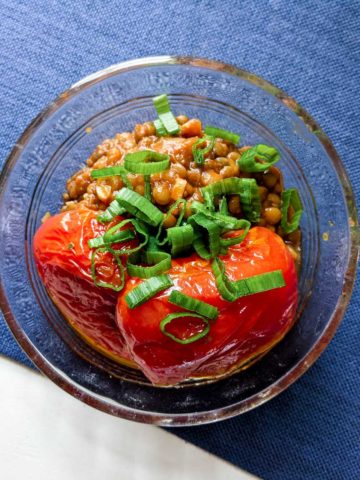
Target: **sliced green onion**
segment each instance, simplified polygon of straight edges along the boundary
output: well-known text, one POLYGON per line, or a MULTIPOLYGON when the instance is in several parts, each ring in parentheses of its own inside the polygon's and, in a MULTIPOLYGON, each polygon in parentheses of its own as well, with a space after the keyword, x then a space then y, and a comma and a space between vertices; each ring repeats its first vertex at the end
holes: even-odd
POLYGON ((204 192, 203 194, 204 204, 206 208, 210 211, 215 211, 214 200, 212 196, 211 196, 209 192, 204 192))
POLYGON ((154 98, 153 99, 153 103, 160 119, 163 125, 167 132, 171 135, 177 134, 180 129, 175 117, 171 111, 167 95, 163 94, 154 98))
POLYGON ((233 230, 237 230, 245 228, 250 223, 244 219, 239 219, 230 215, 224 215, 219 212, 212 212, 208 211, 204 205, 205 204, 195 201, 191 205, 191 210, 196 213, 200 212, 219 226, 222 231, 222 233, 227 232, 233 230))
POLYGON ((142 304, 154 296, 161 291, 162 291, 174 285, 171 279, 168 275, 160 275, 155 277, 151 277, 138 285, 125 296, 125 299, 129 308, 132 309, 142 304))
POLYGON ((118 267, 120 275, 121 284, 117 286, 107 282, 102 281, 97 279, 96 268, 96 253, 103 253, 108 252, 108 248, 98 248, 92 251, 91 260, 91 275, 93 280, 96 285, 100 287, 109 288, 117 292, 121 291, 124 286, 124 268, 122 264, 121 260, 117 255, 112 252, 118 267))
POLYGON ((216 285, 221 296, 227 301, 232 302, 244 296, 260 293, 285 286, 286 284, 281 270, 277 270, 257 275, 236 281, 230 281, 225 271, 224 263, 218 258, 216 258, 211 265, 215 278, 216 285))
POLYGON ((298 191, 294 188, 283 191, 281 196, 282 202, 281 212, 282 214, 281 222, 281 226, 285 233, 288 234, 294 232, 299 226, 299 225, 303 211, 302 203, 298 191), (290 222, 288 218, 290 206, 295 210, 290 222))
POLYGON ((215 282, 218 290, 223 299, 227 300, 227 301, 231 302, 236 301, 237 297, 232 286, 232 282, 228 278, 225 271, 225 267, 223 262, 218 258, 217 258, 212 261, 211 267, 215 278, 215 282))
POLYGON ((238 144, 240 140, 240 136, 230 131, 207 125, 204 130, 206 134, 212 136, 216 138, 221 138, 232 143, 236 145, 238 144))
POLYGON ((163 245, 168 242, 168 238, 166 237, 162 240, 159 239, 164 228, 163 226, 164 224, 168 219, 174 210, 181 204, 183 205, 177 220, 176 225, 177 226, 179 226, 184 216, 187 202, 185 199, 179 198, 181 199, 176 200, 170 207, 159 226, 156 238, 158 242, 158 245, 163 245))
POLYGON ((242 230, 242 233, 233 237, 225 238, 221 237, 220 239, 220 243, 221 247, 228 247, 236 245, 242 242, 246 237, 248 233, 251 226, 250 222, 244 219, 240 219, 238 225, 237 230, 242 230))
POLYGON ((245 178, 239 178, 234 177, 230 178, 227 178, 215 183, 209 185, 201 189, 203 196, 208 193, 213 197, 220 195, 239 194, 241 204, 245 217, 252 222, 257 222, 260 217, 260 210, 261 206, 259 193, 257 184, 255 179, 245 178))
POLYGON ((175 313, 167 315, 160 323, 160 329, 162 333, 170 338, 174 341, 178 343, 183 345, 192 343, 204 337, 209 333, 210 329, 209 323, 207 319, 200 315, 193 313, 182 312, 180 313, 175 313), (177 337, 166 330, 166 326, 174 320, 178 318, 185 318, 188 317, 195 318, 199 318, 204 322, 205 327, 202 331, 191 336, 185 339, 182 339, 177 337))
POLYGON ((151 235, 149 235, 148 244, 147 242, 146 251, 149 252, 158 252, 159 250, 159 243, 155 237, 151 235))
POLYGON ((204 240, 204 236, 196 235, 194 241, 194 247, 198 255, 203 258, 208 259, 212 257, 216 257, 219 253, 220 249, 220 237, 221 231, 218 225, 204 214, 203 212, 199 212, 194 215, 190 216, 188 220, 191 225, 199 232, 199 227, 201 230, 205 229, 207 233, 208 249, 206 249, 204 240))
POLYGON ((223 196, 220 201, 219 204, 219 213, 223 215, 227 215, 229 214, 227 201, 226 196, 223 196))
POLYGON ((138 193, 133 191, 126 188, 122 188, 116 196, 118 203, 128 212, 146 223, 153 226, 157 226, 161 222, 163 215, 161 211, 156 207, 147 199, 138 193))
POLYGON ((127 241, 135 238, 135 233, 131 230, 128 229, 126 230, 119 231, 111 237, 111 243, 106 244, 105 241, 105 235, 93 238, 89 240, 88 241, 88 246, 91 248, 95 248, 99 247, 127 241))
POLYGON ((193 229, 191 225, 187 224, 187 225, 168 228, 166 232, 167 234, 167 240, 171 246, 171 252, 172 256, 176 256, 188 250, 192 246, 194 239, 194 234, 193 229))
POLYGON ((147 200, 151 201, 152 200, 151 187, 151 179, 150 175, 144 175, 144 196, 147 200))
POLYGON ((165 272, 171 268, 171 255, 165 252, 155 251, 148 251, 141 254, 137 252, 130 255, 128 259, 127 266, 127 271, 129 275, 133 277, 144 278, 149 278, 154 276, 159 275, 165 272), (139 262, 145 263, 148 266, 139 265, 139 262))
POLYGON ((176 224, 176 226, 180 226, 183 219, 186 211, 187 201, 184 199, 178 199, 177 202, 182 203, 181 211, 180 211, 176 224))
MULTIPOLYGON (((220 247, 219 254, 225 255, 227 252, 227 247, 241 243, 247 235, 252 224, 248 220, 235 218, 229 215, 224 215, 218 212, 209 212, 202 203, 195 201, 191 204, 191 209, 196 213, 201 213, 220 228, 222 234, 234 230, 243 230, 243 232, 235 237, 227 238, 220 237, 220 247)), ((210 259, 211 255, 206 248, 202 237, 196 235, 194 241, 194 247, 199 256, 206 259, 210 259)))
POLYGON ((207 212, 208 210, 205 204, 195 200, 195 201, 192 202, 190 206, 191 207, 191 211, 195 213, 200 212, 207 212))
POLYGON ((168 169, 170 165, 170 159, 169 155, 159 153, 154 151, 148 150, 143 150, 135 152, 126 154, 124 160, 124 165, 126 170, 132 173, 137 174, 149 175, 161 172, 168 169))
POLYGON ((219 313, 217 308, 207 303, 190 296, 186 295, 179 291, 173 290, 170 295, 168 301, 173 304, 178 306, 186 310, 198 313, 198 314, 213 320, 217 318, 219 313))
POLYGON ((274 164, 280 160, 280 153, 276 148, 261 144, 258 144, 243 153, 238 162, 240 169, 245 172, 263 172, 268 169, 274 164))
POLYGON ((166 136, 168 133, 163 124, 161 120, 159 119, 157 119, 153 122, 156 129, 156 132, 157 136, 166 136))
POLYGON ((250 225, 250 222, 244 219, 239 219, 235 217, 228 215, 223 215, 217 212, 212 213, 214 214, 207 214, 221 229, 222 233, 231 231, 232 230, 237 230, 247 228, 248 225, 250 225))
POLYGON ((127 176, 129 172, 127 171, 123 165, 118 165, 116 166, 108 167, 101 169, 92 170, 91 173, 91 177, 94 178, 101 178, 115 176, 120 176, 123 182, 126 186, 127 188, 132 189, 132 187, 131 183, 128 179, 127 176))
POLYGON ((106 223, 110 222, 113 218, 126 212, 126 211, 127 210, 120 206, 120 205, 116 199, 114 200, 113 200, 105 211, 97 216, 97 220, 102 223, 106 223))
POLYGON ((245 217, 252 222, 257 222, 260 220, 260 216, 261 204, 258 185, 255 179, 245 178, 241 180, 243 180, 243 188, 240 194, 239 193, 241 206, 245 217))
MULTIPOLYGON (((193 247, 198 256, 206 260, 210 260, 212 257, 212 255, 209 249, 205 243, 202 233, 200 231, 196 231, 195 230, 194 235, 193 247)), ((220 249, 219 252, 220 254, 220 249)))
POLYGON ((215 142, 215 138, 211 136, 207 135, 204 135, 203 137, 199 139, 193 144, 192 149, 193 157, 196 164, 203 164, 205 160, 205 155, 211 151, 214 146, 215 142), (201 147, 205 142, 209 142, 205 147, 201 148, 201 147))
POLYGON ((274 271, 256 275, 243 279, 233 282, 232 283, 238 297, 242 296, 255 294, 283 287, 286 285, 283 275, 281 270, 276 270, 274 271))
POLYGON ((131 249, 118 250, 114 251, 119 255, 123 254, 128 255, 132 253, 140 250, 147 244, 149 237, 148 232, 145 226, 141 222, 136 219, 127 219, 114 226, 109 229, 103 236, 104 243, 108 250, 113 252, 113 250, 109 248, 114 242, 119 234, 120 229, 127 224, 131 223, 138 234, 142 235, 143 239, 139 244, 139 245, 131 249))

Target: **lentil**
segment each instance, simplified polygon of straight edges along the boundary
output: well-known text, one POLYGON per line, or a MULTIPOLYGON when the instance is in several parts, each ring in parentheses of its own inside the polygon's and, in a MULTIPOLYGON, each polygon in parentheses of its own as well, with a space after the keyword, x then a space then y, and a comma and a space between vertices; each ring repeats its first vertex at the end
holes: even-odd
MULTIPOLYGON (((105 139, 94 151, 86 161, 86 166, 77 172, 67 181, 66 190, 63 196, 64 204, 61 211, 76 209, 79 204, 97 210, 104 210, 115 197, 116 193, 124 186, 121 176, 98 179, 91 179, 91 170, 116 165, 122 165, 125 154, 143 148, 169 154, 171 162, 169 170, 151 175, 152 201, 165 213, 169 205, 180 198, 186 198, 187 202, 184 214, 185 219, 192 214, 191 205, 192 201, 203 201, 200 187, 231 177, 255 178, 259 186, 259 193, 261 204, 261 216, 258 225, 277 232, 285 241, 293 258, 299 264, 300 256, 301 233, 299 229, 286 235, 280 225, 281 217, 281 194, 284 188, 281 171, 276 167, 271 166, 266 172, 255 173, 241 172, 237 162, 243 153, 252 147, 248 146, 238 147, 219 138, 215 142, 213 149, 206 156, 204 164, 199 166, 193 160, 192 147, 196 140, 203 135, 201 122, 197 119, 190 119, 184 115, 176 116, 181 131, 178 136, 157 137, 154 125, 151 121, 135 125, 133 132, 117 133, 113 139, 105 139)), ((239 195, 230 195, 228 199, 229 214, 242 218, 242 212, 239 195)), ((145 188, 143 175, 128 173, 128 179, 135 191, 143 196, 145 188)), ((180 209, 175 209, 164 223, 165 229, 175 225, 180 209)), ((294 212, 289 208, 289 220, 294 212)))
POLYGON ((264 208, 263 215, 268 224, 273 225, 275 225, 280 222, 281 218, 281 212, 279 208, 273 207, 264 208))

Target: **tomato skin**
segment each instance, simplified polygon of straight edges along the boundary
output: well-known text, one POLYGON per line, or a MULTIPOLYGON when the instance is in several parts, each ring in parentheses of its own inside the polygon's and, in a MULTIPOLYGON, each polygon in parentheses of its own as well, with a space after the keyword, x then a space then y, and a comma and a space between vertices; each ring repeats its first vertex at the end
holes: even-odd
MULTIPOLYGON (((119 218, 109 225, 103 225, 96 221, 97 212, 83 208, 54 215, 40 227, 34 238, 34 254, 40 276, 52 299, 76 331, 93 347, 115 360, 133 367, 139 366, 148 378, 156 385, 174 385, 189 378, 216 377, 225 374, 265 352, 281 339, 291 327, 295 317, 297 301, 297 278, 293 260, 281 238, 267 229, 260 227, 252 228, 242 244, 230 248, 227 256, 222 257, 229 279, 235 280, 279 269, 283 271, 286 287, 242 298, 232 303, 223 300, 218 292, 210 264, 196 255, 181 259, 174 259, 169 273, 175 285, 131 311, 127 306, 124 296, 142 280, 129 277, 123 291, 119 294, 111 289, 96 287, 91 276, 91 251, 87 243, 89 239, 101 235, 112 225, 119 222, 119 218), (210 334, 204 338, 188 345, 180 345, 163 334, 159 327, 161 320, 170 313, 182 311, 182 309, 169 303, 168 298, 172 289, 177 289, 186 294, 207 302, 217 307, 220 313, 216 321, 210 321, 210 334), (117 326, 114 320, 115 308, 117 326)), ((106 268, 111 274, 111 261, 106 268)), ((111 277, 101 279, 111 282, 111 277)))
POLYGON ((144 304, 131 310, 127 306, 124 296, 142 280, 133 278, 129 279, 125 288, 119 296, 117 307, 117 322, 134 359, 148 378, 156 385, 173 385, 190 378, 220 376, 264 353, 282 338, 292 325, 295 317, 297 302, 297 277, 293 260, 281 238, 266 228, 253 227, 241 245, 231 247, 227 256, 222 257, 229 279, 235 280, 279 269, 283 271, 286 287, 241 298, 231 303, 222 299, 217 289, 210 263, 194 255, 183 259, 174 260, 169 274, 175 285, 149 300, 144 304), (168 303, 168 298, 172 289, 177 289, 186 294, 207 302, 220 309, 217 320, 210 322, 211 326, 209 335, 191 344, 183 345, 176 343, 161 332, 159 326, 162 319, 170 313, 181 311, 181 309, 168 303))
MULTIPOLYGON (((33 248, 35 259, 39 274, 51 298, 75 330, 89 343, 96 349, 118 361, 128 363, 130 358, 126 344, 114 321, 114 314, 118 294, 113 290, 96 286, 91 276, 91 251, 87 243, 89 239, 103 234, 110 224, 103 225, 96 220, 97 212, 84 207, 54 215, 44 222, 35 234, 33 248)), ((111 282, 111 278, 101 278, 105 281, 111 282)), ((110 226, 120 220, 119 216, 110 226)))

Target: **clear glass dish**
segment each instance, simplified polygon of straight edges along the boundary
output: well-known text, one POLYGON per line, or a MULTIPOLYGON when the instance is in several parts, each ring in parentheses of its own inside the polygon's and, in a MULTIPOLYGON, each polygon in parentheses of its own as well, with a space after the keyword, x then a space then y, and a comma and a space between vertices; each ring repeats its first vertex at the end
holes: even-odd
POLYGON ((239 414, 260 405, 285 389, 307 370, 328 344, 341 320, 350 297, 355 275, 359 243, 356 208, 349 181, 343 166, 330 141, 316 123, 292 98, 259 77, 231 66, 209 60, 179 57, 153 57, 127 62, 107 68, 80 81, 65 92, 32 122, 17 143, 9 158, 1 178, 1 242, 3 253, 0 258, 1 288, 1 305, 10 328, 20 345, 39 369, 62 388, 77 398, 108 413, 137 421, 167 426, 200 424, 219 420, 239 414), (161 93, 168 93, 174 113, 198 117, 207 123, 241 133, 241 144, 267 143, 278 148, 283 156, 280 165, 287 185, 299 188, 304 206, 304 213, 301 225, 303 234, 298 321, 285 339, 258 362, 246 370, 214 382, 201 381, 186 383, 175 388, 155 388, 138 372, 117 364, 91 349, 71 329, 48 297, 37 275, 32 254, 32 240, 45 212, 56 213, 60 208, 66 179, 79 168, 97 144, 116 133, 132 129, 135 123, 153 119, 152 97, 161 93))

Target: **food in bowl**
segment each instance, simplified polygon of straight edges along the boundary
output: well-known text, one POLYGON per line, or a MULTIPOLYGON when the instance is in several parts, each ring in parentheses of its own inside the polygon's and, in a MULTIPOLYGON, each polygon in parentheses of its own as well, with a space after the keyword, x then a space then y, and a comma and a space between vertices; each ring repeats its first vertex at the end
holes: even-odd
POLYGON ((155 121, 136 125, 133 132, 121 133, 99 145, 87 161, 87 165, 68 179, 62 212, 45 219, 34 238, 34 254, 39 274, 51 298, 76 332, 96 350, 118 362, 141 370, 154 385, 169 386, 192 379, 219 378, 256 361, 283 338, 295 322, 298 293, 297 272, 301 259, 301 234, 299 225, 302 209, 298 192, 292 188, 285 190, 281 171, 273 165, 281 158, 278 150, 268 145, 239 146, 239 135, 213 126, 202 126, 201 120, 172 115, 166 94, 153 99, 159 117, 155 121))

